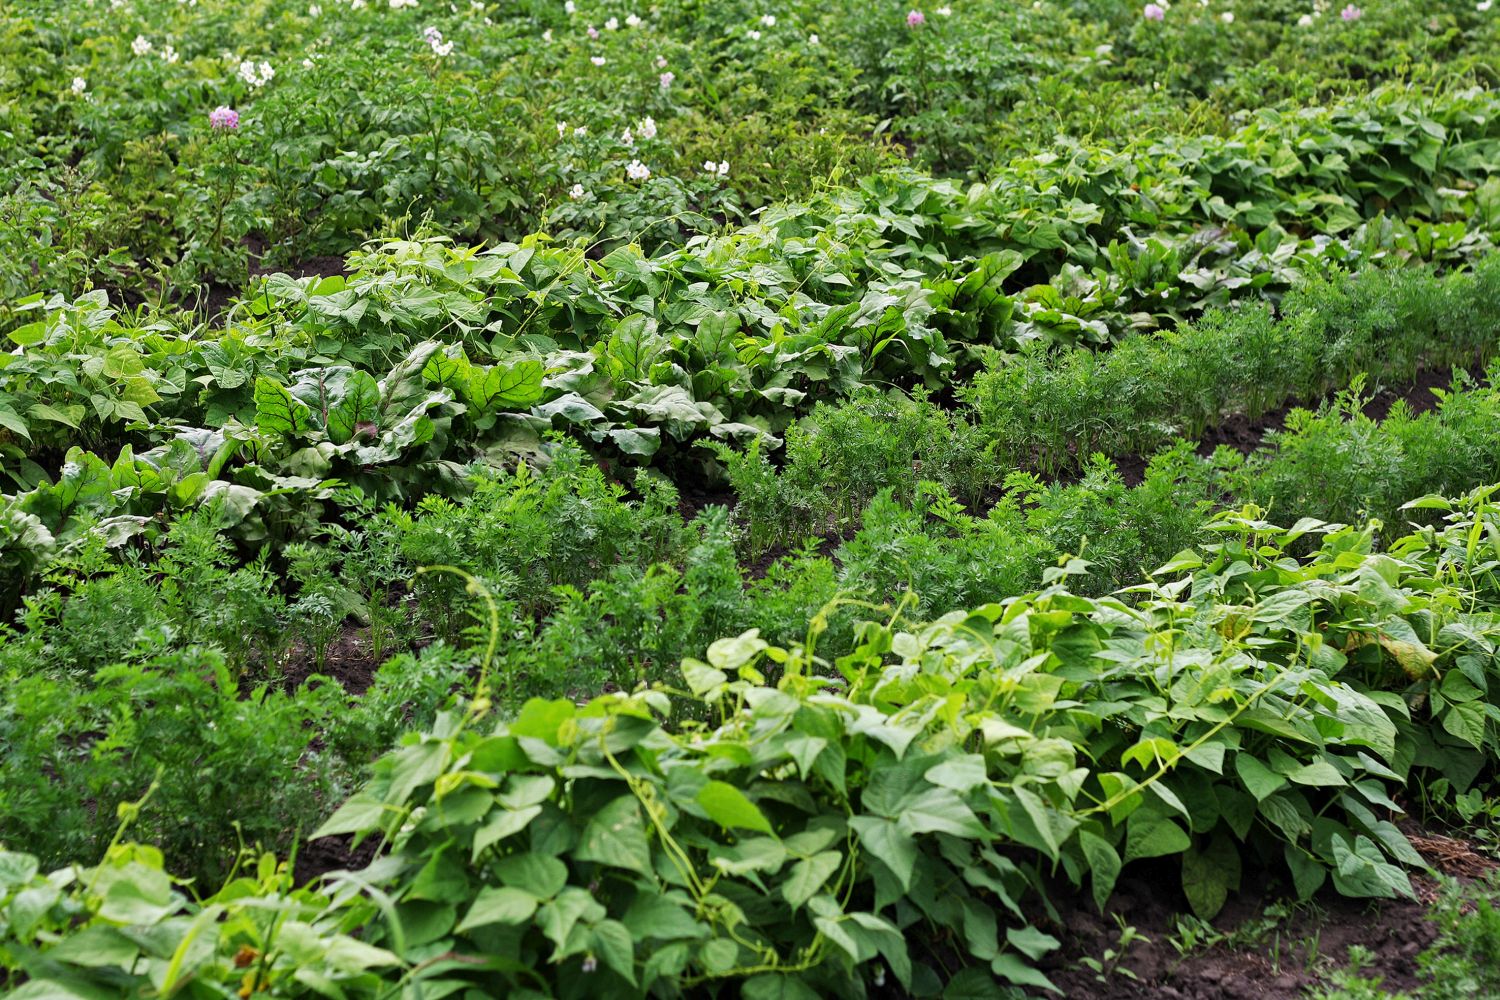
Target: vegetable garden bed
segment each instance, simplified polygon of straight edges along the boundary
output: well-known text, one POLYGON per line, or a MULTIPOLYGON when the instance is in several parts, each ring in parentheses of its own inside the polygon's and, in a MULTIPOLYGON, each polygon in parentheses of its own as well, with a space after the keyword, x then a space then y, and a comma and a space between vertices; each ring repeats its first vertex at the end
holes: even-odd
POLYGON ((24 1000, 119 997, 1107 997, 1445 1000, 1499 993, 1499 591, 1500 37, 1488 0, 1298 8, 1272 0, 941 5, 438 0, 14 0, 0 6, 0 898, 0 990, 24 1000))

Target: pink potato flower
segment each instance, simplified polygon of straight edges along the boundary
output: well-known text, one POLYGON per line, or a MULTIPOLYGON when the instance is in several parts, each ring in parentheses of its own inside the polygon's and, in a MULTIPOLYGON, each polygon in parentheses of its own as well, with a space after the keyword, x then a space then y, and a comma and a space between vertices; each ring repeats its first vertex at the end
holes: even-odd
POLYGON ((1165 13, 1165 9, 1156 3, 1148 3, 1143 10, 1144 17, 1148 20, 1159 22, 1164 20, 1165 13))
POLYGON ((212 128, 218 130, 234 130, 238 128, 240 121, 239 112, 227 106, 220 106, 209 113, 209 122, 212 128))
POLYGON ((909 28, 915 28, 925 23, 926 17, 921 11, 913 9, 906 16, 906 23, 909 28))
POLYGON ((1341 18, 1346 22, 1352 22, 1360 19, 1363 15, 1362 9, 1351 3, 1344 8, 1340 14, 1341 18))

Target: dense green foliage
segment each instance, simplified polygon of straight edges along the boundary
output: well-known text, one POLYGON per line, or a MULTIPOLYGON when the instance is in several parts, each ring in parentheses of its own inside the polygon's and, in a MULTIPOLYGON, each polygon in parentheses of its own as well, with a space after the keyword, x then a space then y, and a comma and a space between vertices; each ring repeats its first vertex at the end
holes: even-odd
MULTIPOLYGON (((676 0, 640 9, 583 2, 572 15, 556 2, 452 4, 282 0, 186 3, 10 0, 0 47, 0 140, 18 153, 2 160, 0 299, 43 283, 70 295, 91 279, 121 284, 151 297, 188 297, 201 281, 241 281, 251 251, 282 265, 426 218, 461 239, 516 239, 533 230, 657 243, 733 222, 776 200, 802 200, 834 177, 859 177, 908 158, 924 169, 985 179, 994 167, 1057 136, 1098 138, 1108 150, 1136 142, 1144 155, 1160 135, 1229 136, 1247 110, 1280 105, 1289 111, 1393 80, 1403 89, 1493 84, 1496 26, 1468 2, 1418 5, 1397 0, 1350 24, 1319 8, 1303 27, 1293 6, 1279 3, 1184 5, 1158 25, 1122 3, 1012 5, 981 1, 930 11, 917 30, 905 25, 906 9, 852 3, 767 5, 676 0), (217 105, 238 106, 245 118, 234 136, 210 136, 206 116, 217 105), (431 27, 453 47, 441 56, 423 35, 431 27), (624 174, 632 159, 651 168, 645 183, 624 174), (726 174, 705 172, 703 162, 730 163, 726 174)), ((1414 116, 1384 136, 1356 129, 1320 152, 1312 171, 1338 185, 1343 157, 1371 138, 1400 153, 1355 181, 1398 184, 1409 169, 1431 169, 1453 119, 1438 114, 1439 127, 1414 116)), ((1240 166, 1212 220, 1247 210, 1230 191, 1277 186, 1240 166)), ((1329 208, 1343 199, 1307 190, 1297 200, 1329 208)), ((1244 161, 1228 148, 1222 166, 1244 161)))
MULTIPOLYGON (((1496 815, 1500 529, 1500 251, 1500 38, 1487 2, 1299 9, 1279 2, 871 5, 390 0, 0 0, 0 712, 0 989, 25 997, 1011 996, 1049 989, 1062 894, 1105 906, 1126 865, 1176 873, 1181 905, 1209 921, 1244 881, 1268 881, 1293 896, 1401 897, 1425 866, 1402 818, 1462 826, 1496 815)), ((1443 938, 1424 964, 1432 998, 1488 989, 1496 918, 1440 904, 1443 938)))
MULTIPOLYGON (((1493 754, 1496 613, 1493 487, 1457 503, 1425 499, 1420 506, 1449 511, 1442 529, 1407 536, 1382 553, 1366 531, 1305 519, 1290 531, 1262 520, 1254 507, 1215 521, 1217 541, 1179 554, 1126 602, 1069 594, 1073 564, 1052 570, 1042 590, 914 628, 866 623, 850 642, 829 650, 816 622, 801 644, 771 647, 753 631, 710 645, 706 660, 684 659, 681 679, 588 702, 531 700, 507 721, 489 722, 491 663, 483 662, 477 699, 381 760, 369 787, 345 803, 319 832, 377 836, 387 850, 366 871, 295 892, 267 858, 197 904, 173 889, 154 850, 113 844, 99 869, 42 877, 28 855, 3 855, 12 915, 5 949, 34 978, 16 997, 101 985, 203 991, 239 982, 280 995, 379 995, 389 989, 629 996, 657 985, 743 981, 748 996, 854 994, 888 973, 918 996, 941 993, 945 977, 908 946, 910 933, 939 934, 966 967, 947 983, 1046 985, 1032 963, 1058 945, 1042 928, 1047 868, 1105 900, 1124 863, 1180 857, 1183 890, 1195 912, 1212 917, 1249 865, 1285 866, 1303 897, 1328 880, 1345 895, 1387 897, 1411 892, 1403 867, 1425 863, 1387 818, 1391 793, 1431 772, 1467 784, 1493 754), (49 929, 88 915, 65 946, 49 949, 49 929), (1303 560, 1285 558, 1288 547, 1309 536, 1320 544, 1303 560), (159 931, 127 937, 120 928, 143 923, 159 931)), ((151 804, 123 809, 126 825, 151 804)))

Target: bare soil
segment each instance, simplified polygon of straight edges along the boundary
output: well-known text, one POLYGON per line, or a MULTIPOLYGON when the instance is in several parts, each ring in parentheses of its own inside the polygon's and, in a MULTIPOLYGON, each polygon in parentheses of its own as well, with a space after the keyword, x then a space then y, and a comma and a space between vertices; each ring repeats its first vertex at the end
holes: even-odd
POLYGON ((367 631, 361 628, 345 627, 325 650, 323 664, 319 665, 313 650, 299 643, 293 647, 282 672, 282 683, 287 690, 295 690, 316 674, 333 678, 352 696, 361 696, 367 691, 384 660, 401 650, 389 649, 378 660, 370 650, 367 631))
MULTIPOLYGON (((1055 902, 1062 920, 1048 929, 1065 943, 1047 974, 1069 1000, 1305 1000, 1309 990, 1324 983, 1329 969, 1348 966, 1351 946, 1367 948, 1374 956, 1360 974, 1379 977, 1388 991, 1408 991, 1419 985, 1417 957, 1433 943, 1437 931, 1425 917, 1438 889, 1432 877, 1414 876, 1415 900, 1355 900, 1325 890, 1304 906, 1276 908, 1291 893, 1289 887, 1247 877, 1245 890, 1233 895, 1212 925, 1232 940, 1183 954, 1173 945, 1178 915, 1190 912, 1172 865, 1142 866, 1124 876, 1106 913, 1101 915, 1089 899, 1076 895, 1062 895, 1055 902), (1079 961, 1086 957, 1099 958, 1119 944, 1121 922, 1145 936, 1129 947, 1110 975, 1102 977, 1079 961)), ((1489 874, 1498 864, 1460 839, 1408 829, 1412 842, 1438 872, 1466 882, 1489 874)))
MULTIPOLYGON (((1235 894, 1213 923, 1216 929, 1235 940, 1184 954, 1173 945, 1178 915, 1189 912, 1185 899, 1163 887, 1175 885, 1175 880, 1138 874, 1123 881, 1104 916, 1088 901, 1074 897, 1062 911, 1064 948, 1049 975, 1065 996, 1079 1000, 1221 1000, 1300 1000, 1322 980, 1327 968, 1347 965, 1350 945, 1368 947, 1377 957, 1365 974, 1381 976, 1389 989, 1406 989, 1416 984, 1416 957, 1431 944, 1436 932, 1426 920, 1423 902, 1350 900, 1331 893, 1319 895, 1309 904, 1278 918, 1277 898, 1254 890, 1235 894), (1121 941, 1117 916, 1143 936, 1127 947, 1123 957, 1103 975, 1081 964, 1083 957, 1101 958, 1121 941)), ((1418 892, 1430 900, 1435 884, 1418 879, 1418 892)))
POLYGON ((374 861, 378 838, 368 838, 355 849, 352 835, 336 835, 302 843, 299 847, 293 870, 297 886, 302 886, 328 873, 338 871, 358 871, 374 861))

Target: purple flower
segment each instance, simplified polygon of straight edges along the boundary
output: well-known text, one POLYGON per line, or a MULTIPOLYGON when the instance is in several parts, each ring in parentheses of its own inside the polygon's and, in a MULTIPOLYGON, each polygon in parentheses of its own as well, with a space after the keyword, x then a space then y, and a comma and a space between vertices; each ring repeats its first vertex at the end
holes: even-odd
POLYGON ((925 16, 921 11, 913 9, 906 16, 906 22, 909 28, 915 28, 925 23, 925 16))
POLYGON ((227 106, 220 106, 209 113, 209 122, 212 128, 218 130, 234 130, 238 128, 240 120, 239 112, 227 106))
POLYGON ((1351 3, 1342 10, 1340 16, 1346 22, 1352 22, 1360 19, 1363 15, 1362 9, 1351 3))
POLYGON ((1165 13, 1165 9, 1156 3, 1148 3, 1144 8, 1143 12, 1145 19, 1153 21, 1160 22, 1164 20, 1165 13))

